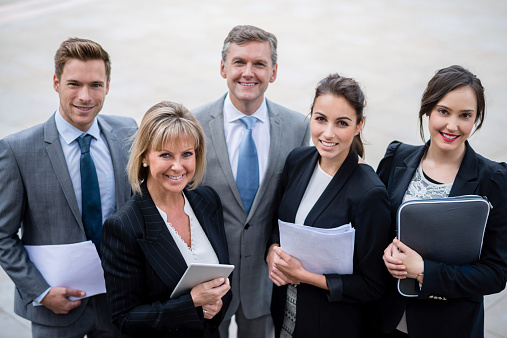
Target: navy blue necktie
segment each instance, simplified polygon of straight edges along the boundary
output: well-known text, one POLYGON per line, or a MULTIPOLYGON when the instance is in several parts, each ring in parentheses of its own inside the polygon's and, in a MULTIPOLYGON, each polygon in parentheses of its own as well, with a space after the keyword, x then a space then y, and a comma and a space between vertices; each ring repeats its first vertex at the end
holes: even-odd
POLYGON ((237 169, 236 182, 245 210, 248 214, 250 210, 257 191, 259 186, 259 167, 257 151, 252 133, 252 129, 257 119, 257 118, 250 116, 243 116, 240 120, 246 127, 239 148, 238 166, 237 169))
POLYGON ((81 151, 80 164, 82 199, 82 219, 87 239, 91 240, 95 245, 100 254, 100 246, 102 223, 102 217, 100 191, 96 169, 90 153, 90 144, 92 139, 91 135, 87 134, 76 139, 79 144, 81 151))

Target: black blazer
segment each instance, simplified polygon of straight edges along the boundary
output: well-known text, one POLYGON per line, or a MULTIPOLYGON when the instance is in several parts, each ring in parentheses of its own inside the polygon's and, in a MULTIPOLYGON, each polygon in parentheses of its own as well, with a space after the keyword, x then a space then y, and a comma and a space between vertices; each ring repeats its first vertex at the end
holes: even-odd
MULTIPOLYGON (((385 283, 382 253, 389 241, 389 205, 387 192, 372 168, 365 164, 358 164, 358 156, 355 151, 351 151, 342 166, 335 175, 306 218, 305 225, 322 228, 332 228, 351 222, 356 231, 353 261, 354 271, 349 275, 327 274, 326 279, 329 291, 306 284, 298 284, 297 297, 296 324, 294 337, 335 337, 338 333, 344 337, 360 337, 363 324, 362 318, 363 304, 380 298, 384 290, 385 283)), ((280 202, 278 212, 279 219, 294 223, 296 214, 313 172, 319 158, 319 154, 315 147, 300 147, 292 151, 288 156, 282 176, 280 202)), ((275 287, 273 292, 272 311, 277 337, 280 332, 284 314, 286 293, 286 287, 275 287)), ((275 232, 271 243, 279 243, 278 233, 275 232)))
MULTIPOLYGON (((493 207, 490 213, 483 240, 483 246, 479 263, 461 266, 444 264, 426 259, 424 265, 424 282, 418 298, 409 298, 401 296, 396 289, 396 279, 391 278, 387 296, 382 302, 377 323, 385 333, 395 329, 405 310, 410 337, 482 337, 484 333, 484 318, 483 295, 497 293, 505 288, 507 269, 507 164, 490 161, 475 152, 466 141, 466 152, 450 192, 449 197, 472 194, 487 197, 493 207)), ((426 146, 413 146, 394 141, 389 146, 377 170, 389 193, 392 219, 391 236, 395 237, 395 215, 411 180, 426 150, 426 146)))
MULTIPOLYGON (((170 295, 187 268, 185 261, 157 209, 147 189, 146 184, 142 184, 142 195, 136 194, 114 215, 105 222, 102 233, 102 265, 104 270, 108 300, 111 308, 113 322, 123 334, 135 336, 166 337, 219 337, 217 328, 230 302, 231 296, 230 291, 224 296, 222 309, 212 320, 204 320, 201 306, 196 308, 189 293, 170 300, 170 295)), ((211 243, 220 263, 228 263, 228 252, 224 228, 221 202, 215 191, 208 187, 199 187, 194 190, 184 190, 185 194, 195 214, 211 243)))

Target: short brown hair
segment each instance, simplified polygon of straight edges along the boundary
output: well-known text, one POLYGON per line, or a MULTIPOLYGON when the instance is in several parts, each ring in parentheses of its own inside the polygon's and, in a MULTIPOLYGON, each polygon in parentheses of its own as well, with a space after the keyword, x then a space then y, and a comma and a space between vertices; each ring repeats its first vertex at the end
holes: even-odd
POLYGON ((470 87, 475 93, 477 104, 476 119, 474 123, 476 127, 474 132, 480 129, 484 121, 485 115, 485 100, 484 89, 479 78, 468 70, 458 65, 454 65, 438 70, 428 83, 421 100, 421 107, 419 113, 420 134, 423 141, 425 141, 422 119, 424 115, 429 115, 440 100, 450 92, 456 89, 464 87, 470 87))
POLYGON ((109 54, 97 43, 90 40, 77 38, 69 38, 61 44, 55 55, 55 74, 60 81, 66 61, 72 58, 85 61, 100 59, 104 61, 107 79, 109 80, 111 71, 111 64, 109 54))
POLYGON ((241 45, 253 41, 268 42, 270 46, 271 55, 273 66, 277 63, 277 39, 275 35, 259 28, 254 26, 248 25, 238 25, 233 28, 229 33, 227 37, 224 41, 222 52, 222 59, 225 63, 229 47, 231 43, 236 43, 234 44, 241 45))
POLYGON ((189 189, 193 189, 198 186, 204 176, 206 166, 205 135, 199 123, 192 113, 182 105, 178 103, 167 101, 162 101, 149 109, 145 114, 138 130, 134 137, 127 168, 129 180, 133 190, 138 193, 141 193, 140 185, 148 176, 148 169, 142 166, 144 158, 150 150, 159 151, 163 149, 164 145, 168 142, 172 144, 177 144, 185 137, 191 139, 194 143, 196 159, 196 168, 195 173, 188 187, 189 189))

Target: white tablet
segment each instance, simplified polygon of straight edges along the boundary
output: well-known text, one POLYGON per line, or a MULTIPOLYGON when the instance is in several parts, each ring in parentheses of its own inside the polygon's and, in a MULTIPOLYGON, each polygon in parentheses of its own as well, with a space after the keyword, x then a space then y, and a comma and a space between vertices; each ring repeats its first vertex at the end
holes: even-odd
POLYGON ((172 293, 170 297, 171 299, 176 298, 182 295, 190 290, 197 285, 220 277, 227 278, 234 269, 234 265, 220 264, 191 263, 178 283, 172 293))

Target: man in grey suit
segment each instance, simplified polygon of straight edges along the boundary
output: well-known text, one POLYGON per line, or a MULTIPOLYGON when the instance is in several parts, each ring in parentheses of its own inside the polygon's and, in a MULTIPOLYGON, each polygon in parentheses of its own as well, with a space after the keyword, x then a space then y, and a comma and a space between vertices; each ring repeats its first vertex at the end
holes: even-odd
POLYGON ((99 44, 89 40, 73 38, 63 42, 55 55, 54 89, 59 95, 59 106, 56 112, 44 123, 6 137, 0 141, 0 264, 16 285, 14 310, 17 314, 31 321, 33 337, 111 337, 113 333, 110 314, 104 294, 76 300, 68 298, 85 296, 84 291, 49 284, 29 258, 25 245, 51 245, 77 243, 92 239, 98 250, 102 222, 130 198, 131 192, 125 170, 128 157, 127 140, 137 129, 134 119, 111 116, 97 116, 103 105, 110 83, 110 57, 99 44), (83 170, 83 157, 87 162, 88 167, 83 170), (92 212, 84 212, 91 207, 97 208, 92 212), (85 195, 91 188, 94 195, 85 195), (94 178, 84 178, 86 172, 94 178), (95 224, 90 223, 89 218, 96 220, 95 224), (22 237, 17 237, 20 228, 22 237), (83 139, 87 145, 82 147, 83 139))
POLYGON ((303 115, 265 99, 264 94, 269 84, 275 81, 277 73, 277 40, 274 35, 254 26, 235 26, 224 41, 220 70, 222 77, 226 79, 229 92, 216 101, 198 108, 194 111, 207 137, 207 171, 203 184, 213 187, 218 193, 222 201, 231 264, 235 265, 231 283, 234 298, 220 328, 221 337, 227 337, 231 317, 235 314, 238 327, 238 337, 271 337, 274 331, 270 313, 272 284, 269 278, 265 255, 266 245, 271 232, 276 211, 275 196, 286 157, 293 148, 309 144, 309 126, 303 115))

